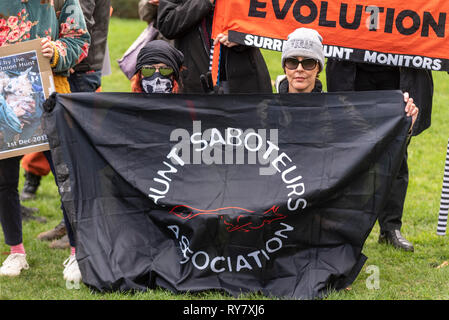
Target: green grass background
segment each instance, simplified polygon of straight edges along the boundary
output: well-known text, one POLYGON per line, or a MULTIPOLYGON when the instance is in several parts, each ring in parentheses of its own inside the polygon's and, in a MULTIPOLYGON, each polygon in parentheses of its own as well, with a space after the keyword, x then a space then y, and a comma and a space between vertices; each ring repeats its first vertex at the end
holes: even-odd
MULTIPOLYGON (((369 236, 363 250, 368 260, 352 286, 346 290, 332 293, 326 298, 330 300, 365 300, 380 299, 384 300, 397 299, 405 300, 414 299, 449 299, 449 267, 436 268, 449 258, 449 242, 446 236, 437 236, 436 231, 447 142, 449 137, 449 127, 447 123, 449 116, 449 75, 444 72, 434 72, 435 88, 432 121, 432 127, 413 139, 409 147, 409 159, 410 181, 404 212, 402 232, 415 245, 415 253, 409 253, 396 250, 390 246, 377 244, 379 229, 377 223, 369 236), (375 266, 379 271, 379 289, 370 289, 366 284, 370 275, 368 266, 375 266)), ((228 295, 215 292, 176 295, 162 289, 133 293, 112 293, 102 294, 92 291, 83 284, 79 289, 68 289, 62 275, 63 268, 62 263, 69 255, 69 250, 53 250, 48 248, 48 243, 37 240, 35 235, 54 227, 61 220, 60 201, 52 175, 44 178, 36 200, 27 202, 28 206, 38 207, 41 215, 47 218, 48 222, 44 224, 33 221, 24 222, 24 243, 27 251, 30 268, 15 278, 0 278, 0 299, 88 299, 108 300, 113 299, 141 299, 146 300, 169 299, 232 299, 228 295)), ((103 91, 116 92, 130 92, 130 83, 119 69, 116 62, 145 27, 145 23, 135 20, 121 20, 113 17, 110 27, 109 45, 113 74, 103 78, 103 91)), ((263 51, 272 79, 283 72, 280 66, 280 52, 263 51)), ((4 243, 3 234, 0 232, 0 261, 4 260, 9 249, 4 243)), ((265 299, 262 295, 251 294, 240 297, 247 299, 265 299)), ((21 176, 20 189, 24 183, 21 176)), ((320 79, 325 82, 324 73, 320 79)))

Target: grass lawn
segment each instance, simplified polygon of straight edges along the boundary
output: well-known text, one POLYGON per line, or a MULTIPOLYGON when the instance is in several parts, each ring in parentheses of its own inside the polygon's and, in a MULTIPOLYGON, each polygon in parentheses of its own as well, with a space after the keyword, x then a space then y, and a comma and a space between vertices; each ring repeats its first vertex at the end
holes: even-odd
MULTIPOLYGON (((398 251, 389 246, 377 244, 379 229, 377 224, 369 236, 363 251, 368 258, 367 262, 356 280, 351 287, 343 291, 331 293, 327 300, 422 299, 449 299, 449 267, 436 268, 449 259, 449 242, 447 237, 436 236, 436 230, 447 142, 449 137, 449 126, 444 124, 449 117, 449 74, 440 72, 434 74, 435 88, 432 127, 411 141, 409 152, 410 183, 404 212, 402 232, 415 245, 415 253, 409 253, 398 251), (379 279, 378 286, 373 287, 369 285, 373 269, 378 271, 379 279)), ((57 225, 62 217, 58 193, 52 175, 44 178, 36 200, 27 202, 26 205, 39 208, 41 215, 47 218, 48 222, 44 224, 33 221, 24 222, 24 243, 27 250, 30 268, 17 278, 0 278, 0 299, 97 299, 101 300, 120 299, 140 299, 147 300, 170 299, 232 299, 227 295, 211 292, 196 295, 190 294, 176 295, 162 289, 139 293, 117 293, 101 294, 93 292, 83 285, 78 289, 68 289, 62 277, 63 268, 62 263, 69 255, 69 250, 50 250, 47 243, 37 240, 36 235, 57 225)), ((109 43, 113 74, 103 78, 103 91, 130 91, 129 81, 120 71, 116 62, 145 27, 143 22, 132 20, 119 20, 115 18, 111 21, 109 43)), ((272 79, 282 72, 279 65, 280 53, 263 51, 272 79)), ((0 233, 0 260, 3 261, 9 248, 4 244, 3 233, 0 233)), ((263 299, 264 297, 256 295, 245 295, 245 299, 263 299)), ((20 188, 24 182, 21 177, 20 188)))

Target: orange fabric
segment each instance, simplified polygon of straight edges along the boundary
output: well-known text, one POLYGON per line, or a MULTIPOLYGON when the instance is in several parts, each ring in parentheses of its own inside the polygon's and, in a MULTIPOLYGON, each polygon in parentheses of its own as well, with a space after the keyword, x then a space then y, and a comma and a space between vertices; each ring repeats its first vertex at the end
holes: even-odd
POLYGON ((44 176, 48 175, 50 171, 50 167, 48 162, 43 153, 41 152, 36 152, 38 153, 33 153, 27 154, 23 156, 21 164, 23 168, 27 171, 32 173, 32 174, 40 176, 44 176))
POLYGON ((365 61, 382 64, 421 68, 433 70, 446 70, 449 57, 448 23, 446 16, 449 11, 449 1, 445 0, 424 1, 420 0, 375 0, 368 2, 359 0, 329 1, 310 0, 306 1, 281 0, 277 1, 263 0, 216 0, 215 8, 212 39, 220 33, 235 31, 239 33, 230 35, 230 41, 236 41, 242 44, 278 51, 282 51, 282 41, 297 28, 304 27, 317 30, 323 38, 323 43, 328 46, 325 57, 336 57, 352 61, 354 57, 351 50, 364 50, 365 61), (336 48, 349 49, 341 53, 336 48), (374 52, 378 53, 378 58, 374 60, 374 52), (391 55, 406 55, 399 57, 391 55), (418 56, 412 61, 413 56, 418 56))

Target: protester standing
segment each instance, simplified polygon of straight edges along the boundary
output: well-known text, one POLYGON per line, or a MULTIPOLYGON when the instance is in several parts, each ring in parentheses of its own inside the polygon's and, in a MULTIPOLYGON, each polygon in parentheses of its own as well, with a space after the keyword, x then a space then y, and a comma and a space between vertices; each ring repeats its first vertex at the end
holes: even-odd
MULTIPOLYGON (((93 40, 89 50, 89 56, 79 64, 74 67, 69 79, 70 88, 72 92, 92 92, 97 90, 101 85, 101 71, 106 48, 107 35, 110 17, 110 0, 80 0, 80 5, 83 11, 88 30, 93 40)), ((42 177, 47 175, 50 171, 50 167, 45 157, 40 152, 25 155, 22 160, 22 166, 25 172, 25 182, 20 197, 21 201, 31 200, 35 198, 42 177)), ((55 239, 50 237, 45 240, 55 239)), ((59 227, 58 230, 64 230, 59 227)))
MULTIPOLYGON (((286 43, 283 47, 282 56, 282 66, 286 75, 277 78, 276 85, 279 93, 294 93, 321 92, 321 83, 318 79, 318 74, 324 69, 324 55, 322 43, 322 38, 315 30, 304 28, 300 28, 290 34, 286 43)), ((343 72, 336 72, 338 65, 331 63, 330 70, 328 60, 327 71, 327 86, 336 91, 355 91, 349 88, 344 86, 344 84, 352 83, 353 88, 361 89, 356 91, 368 90, 364 83, 371 81, 369 80, 356 79, 353 75, 343 72), (337 86, 341 90, 336 90, 337 86)), ((398 176, 394 181, 390 194, 391 208, 398 208, 400 203, 402 206, 405 199, 406 184, 403 177, 404 171, 404 162, 398 176)), ((390 241, 397 247, 407 250, 413 250, 413 246, 404 239, 400 234, 398 229, 393 229, 393 231, 385 231, 389 229, 383 229, 380 240, 385 241, 390 241)), ((409 97, 409 93, 405 91, 404 98, 406 104, 405 111, 408 116, 412 116, 412 127, 415 132, 421 128, 416 129, 415 123, 418 119, 418 109, 415 104, 413 99, 409 97)), ((389 220, 384 211, 379 219, 382 228, 393 220, 391 215, 389 220)), ((419 83, 409 83, 407 89, 422 98, 418 93, 421 88, 415 88, 419 83)), ((388 78, 394 75, 383 75, 383 80, 379 77, 379 84, 396 80, 388 78)), ((387 70, 387 72, 397 72, 394 70, 387 70)), ((426 100, 422 103, 426 104, 426 100)))
MULTIPOLYGON (((87 58, 74 67, 69 79, 70 88, 72 92, 92 92, 97 90, 101 85, 101 72, 106 48, 106 44, 110 15, 110 0, 79 0, 84 15, 88 30, 93 40, 89 50, 89 54, 87 58)), ((25 172, 25 182, 20 197, 22 201, 31 200, 35 198, 42 177, 48 175, 50 168, 48 162, 42 153, 32 153, 24 156, 22 160, 22 166, 25 172)), ((56 239, 54 237, 45 237, 46 240, 56 239)), ((64 230, 59 227, 58 230, 64 230)))
MULTIPOLYGON (((433 90, 433 80, 431 71, 427 70, 402 67, 383 66, 365 63, 358 63, 333 59, 328 59, 326 70, 328 92, 349 91, 394 90, 401 90, 409 93, 420 107, 419 115, 412 134, 415 136, 419 134, 430 126, 433 90)), ((399 173, 393 183, 389 197, 384 209, 378 217, 380 228, 379 242, 392 244, 396 248, 408 251, 415 251, 412 243, 405 239, 400 232, 404 206, 408 185, 408 167, 407 160, 408 156, 406 151, 399 173)))
MULTIPOLYGON (((0 10, 1 22, 13 24, 18 21, 25 28, 20 28, 18 35, 12 28, 8 34, 7 39, 3 45, 16 43, 34 39, 41 39, 42 52, 45 58, 49 59, 54 75, 54 82, 57 93, 70 93, 70 88, 67 78, 72 67, 87 56, 90 39, 85 23, 82 11, 77 0, 66 0, 59 13, 55 11, 53 0, 11 0, 0 2, 0 10)), ((10 253, 0 268, 0 276, 16 276, 20 274, 22 269, 29 269, 26 257, 26 253, 22 239, 22 221, 18 189, 20 162, 20 157, 0 160, 0 219, 5 238, 6 244, 10 246, 10 253)))
MULTIPOLYGON (((180 74, 183 84, 183 93, 203 93, 203 88, 199 77, 209 71, 211 49, 213 45, 211 37, 215 0, 160 0, 157 17, 156 27, 166 38, 175 40, 175 47, 184 53, 186 69, 180 74)), ((225 93, 271 93, 272 89, 270 76, 264 60, 258 48, 239 45, 229 41, 227 35, 221 34, 214 40, 222 44, 219 72, 219 83, 225 93)))
MULTIPOLYGON (((110 17, 111 15, 111 0, 79 0, 91 39, 88 56, 70 70, 70 75, 68 79, 70 86, 71 92, 96 92, 101 86, 102 70, 105 58, 110 17)), ((70 248, 70 256, 64 263, 64 269, 63 274, 65 280, 80 282, 82 277, 76 259, 76 245, 74 231, 63 208, 64 217, 62 221, 53 229, 40 234, 38 238, 42 240, 53 240, 49 247, 55 249, 61 249, 70 248), (57 239, 65 231, 66 234, 61 238, 57 239)))

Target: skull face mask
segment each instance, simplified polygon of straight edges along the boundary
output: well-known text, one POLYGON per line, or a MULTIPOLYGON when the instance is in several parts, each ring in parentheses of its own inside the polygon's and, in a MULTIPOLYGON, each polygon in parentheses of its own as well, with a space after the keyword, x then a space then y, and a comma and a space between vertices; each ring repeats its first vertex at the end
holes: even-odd
POLYGON ((168 77, 163 76, 159 72, 155 72, 151 77, 147 77, 142 79, 141 82, 142 87, 145 93, 171 93, 173 88, 173 81, 168 77))

